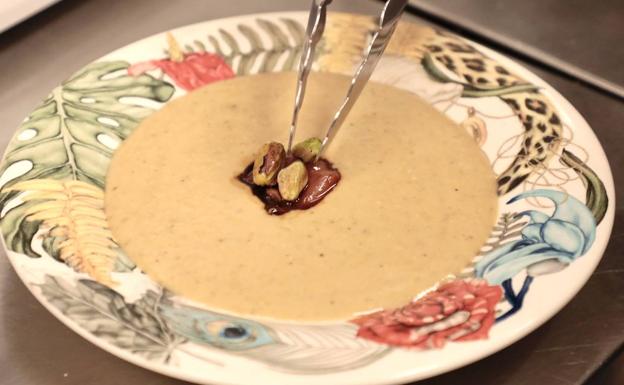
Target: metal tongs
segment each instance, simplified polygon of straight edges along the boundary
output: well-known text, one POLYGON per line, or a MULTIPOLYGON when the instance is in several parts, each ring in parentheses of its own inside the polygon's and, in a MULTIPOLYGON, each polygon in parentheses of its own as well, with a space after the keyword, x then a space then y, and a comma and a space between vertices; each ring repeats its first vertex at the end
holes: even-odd
MULTIPOLYGON (((408 0, 387 0, 379 18, 378 27, 371 40, 364 56, 352 79, 344 101, 337 110, 324 138, 318 155, 317 160, 328 146, 342 124, 366 84, 383 53, 395 29, 399 19, 404 10, 408 0)), ((288 146, 288 152, 291 151, 295 135, 298 116, 303 102, 308 76, 310 72, 314 58, 315 49, 323 34, 326 22, 327 7, 333 0, 313 0, 309 16, 306 32, 306 36, 300 61, 294 108, 291 122, 288 146)))

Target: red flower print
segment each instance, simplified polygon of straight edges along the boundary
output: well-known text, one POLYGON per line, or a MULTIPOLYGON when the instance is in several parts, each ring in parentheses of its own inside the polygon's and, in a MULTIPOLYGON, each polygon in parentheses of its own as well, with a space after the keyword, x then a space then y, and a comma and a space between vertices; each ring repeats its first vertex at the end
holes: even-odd
POLYGON ((444 346, 447 341, 464 341, 488 338, 488 332, 495 320, 495 307, 502 295, 502 289, 498 286, 489 286, 485 280, 455 280, 442 284, 435 290, 401 308, 390 310, 385 310, 363 316, 350 321, 360 326, 357 336, 390 345, 423 349, 440 348, 444 346))
POLYGON ((234 77, 235 74, 222 57, 216 54, 204 52, 198 53, 183 53, 172 35, 168 34, 169 49, 170 57, 166 59, 153 60, 134 64, 128 68, 128 73, 133 76, 137 76, 147 71, 159 68, 166 73, 178 86, 188 91, 192 90, 204 85, 217 81, 234 77))

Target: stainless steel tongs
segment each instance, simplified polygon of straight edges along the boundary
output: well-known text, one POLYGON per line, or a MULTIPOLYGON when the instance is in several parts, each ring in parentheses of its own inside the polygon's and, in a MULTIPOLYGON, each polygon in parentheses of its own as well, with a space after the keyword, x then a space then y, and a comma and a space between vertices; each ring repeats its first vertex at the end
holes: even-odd
MULTIPOLYGON (((394 31, 408 0, 387 0, 379 18, 378 27, 371 40, 363 58, 353 77, 345 98, 343 102, 338 109, 322 141, 322 145, 317 160, 322 154, 334 137, 366 84, 383 53, 394 31)), ((313 0, 309 16, 306 32, 306 36, 300 61, 294 108, 291 122, 288 145, 288 153, 291 150, 296 131, 298 115, 303 102, 307 80, 311 69, 314 58, 315 49, 323 34, 326 22, 326 9, 333 0, 313 0)))

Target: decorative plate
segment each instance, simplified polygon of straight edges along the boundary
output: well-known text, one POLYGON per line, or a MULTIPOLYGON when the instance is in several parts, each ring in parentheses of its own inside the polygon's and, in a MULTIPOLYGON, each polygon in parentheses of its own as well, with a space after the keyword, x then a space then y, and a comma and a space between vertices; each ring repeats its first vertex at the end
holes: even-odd
MULTIPOLYGON (((0 171, 0 227, 9 259, 26 285, 44 306, 70 328, 98 346, 130 362, 173 377, 205 384, 390 384, 426 378, 478 360, 518 340, 553 316, 580 290, 601 258, 613 224, 613 183, 607 160, 589 125, 562 96, 530 72, 501 55, 453 35, 412 24, 401 24, 372 79, 414 92, 459 123, 486 152, 498 177, 501 215, 488 241, 467 267, 424 293, 414 293, 414 300, 400 309, 389 309, 339 323, 301 324, 243 319, 219 313, 169 293, 140 271, 117 245, 107 225, 102 196, 108 164, 116 148, 142 120, 169 101, 205 84, 259 72, 296 70, 304 33, 305 13, 278 13, 244 16, 196 24, 146 38, 107 55, 83 68, 56 88, 21 124, 4 155, 0 171)), ((345 14, 331 14, 315 70, 352 74, 374 26, 371 18, 345 14)))

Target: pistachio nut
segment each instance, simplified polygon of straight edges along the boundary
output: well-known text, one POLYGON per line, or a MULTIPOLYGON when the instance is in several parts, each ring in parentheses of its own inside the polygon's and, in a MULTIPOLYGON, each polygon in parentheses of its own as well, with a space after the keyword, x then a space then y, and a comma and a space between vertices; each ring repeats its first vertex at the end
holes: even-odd
POLYGON ((319 153, 321 148, 322 142, 320 139, 313 137, 306 140, 295 145, 292 150, 292 154, 296 157, 306 162, 312 161, 319 153))
POLYGON ((292 201, 296 199, 307 184, 308 180, 308 176, 306 167, 302 161, 298 160, 279 171, 277 179, 279 191, 283 199, 288 201, 292 201))
POLYGON ((275 184, 277 175, 284 165, 286 155, 285 150, 282 144, 275 142, 270 142, 261 147, 254 161, 252 175, 254 184, 262 186, 271 185, 275 184))

